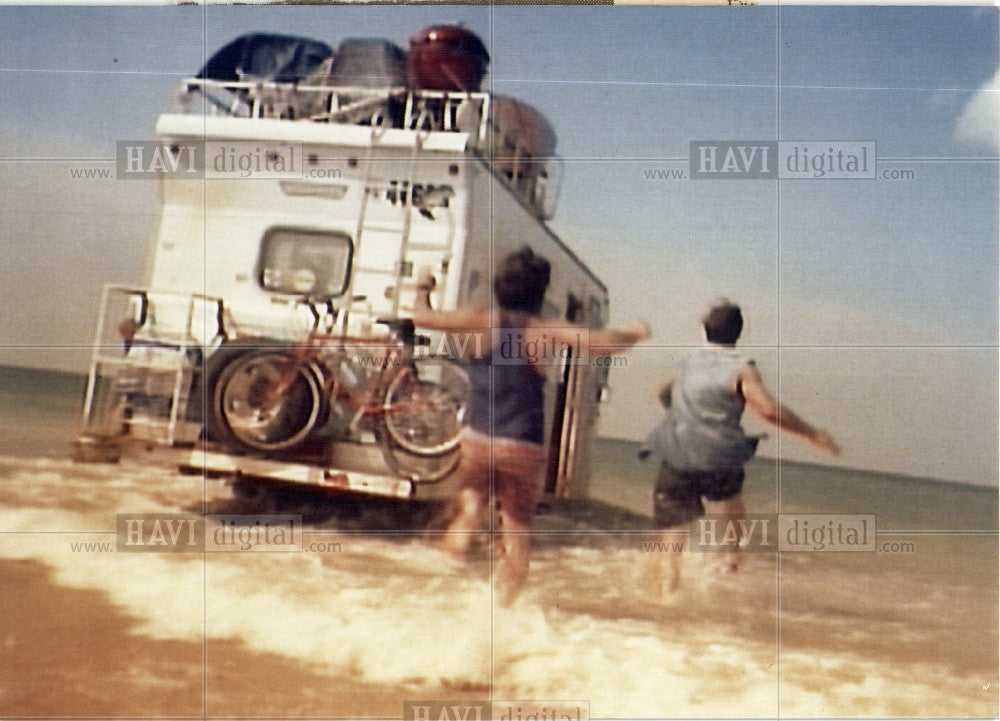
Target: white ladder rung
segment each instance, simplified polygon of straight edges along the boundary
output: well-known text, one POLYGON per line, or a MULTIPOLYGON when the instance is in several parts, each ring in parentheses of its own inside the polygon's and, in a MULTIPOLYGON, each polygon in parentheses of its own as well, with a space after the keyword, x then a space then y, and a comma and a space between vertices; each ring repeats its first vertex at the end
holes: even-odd
POLYGON ((362 226, 362 232, 369 231, 390 233, 402 235, 405 229, 403 226, 390 224, 377 224, 369 223, 362 226))
POLYGON ((383 275, 395 278, 398 274, 398 269, 394 268, 388 269, 384 267, 375 267, 355 266, 353 270, 356 272, 371 275, 383 275))
POLYGON ((450 245, 446 243, 432 243, 410 242, 407 247, 408 252, 418 251, 419 252, 446 252, 450 247, 450 245))

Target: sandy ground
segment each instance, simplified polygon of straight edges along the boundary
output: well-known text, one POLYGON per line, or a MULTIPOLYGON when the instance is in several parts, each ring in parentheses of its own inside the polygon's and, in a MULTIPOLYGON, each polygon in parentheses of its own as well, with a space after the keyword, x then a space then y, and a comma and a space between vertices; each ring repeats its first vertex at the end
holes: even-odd
MULTIPOLYGON (((0 561, 0 587, 4 588, 0 632, 0 716, 7 719, 47 717, 156 718, 194 717, 199 718, 399 718, 403 712, 403 700, 420 699, 427 694, 403 688, 389 688, 326 675, 281 656, 252 652, 236 641, 210 640, 206 643, 156 640, 134 633, 136 622, 111 605, 100 591, 61 588, 52 583, 47 569, 34 561, 0 561)), ((485 689, 434 690, 433 700, 484 698, 485 689)))

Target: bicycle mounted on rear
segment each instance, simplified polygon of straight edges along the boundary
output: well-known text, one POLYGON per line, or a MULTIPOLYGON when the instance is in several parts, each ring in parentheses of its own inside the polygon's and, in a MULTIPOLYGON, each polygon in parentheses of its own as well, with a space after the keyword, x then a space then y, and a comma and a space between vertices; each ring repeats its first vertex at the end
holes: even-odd
MULTIPOLYGON (((311 309, 315 322, 305 340, 293 345, 263 342, 255 347, 251 338, 238 340, 243 350, 222 368, 210 391, 210 434, 234 450, 258 454, 274 454, 324 439, 377 443, 389 467, 396 473, 415 481, 435 480, 448 474, 457 464, 459 439, 469 394, 469 383, 463 367, 449 358, 415 354, 415 347, 429 345, 429 338, 417 334, 410 318, 382 318, 374 321, 390 329, 387 337, 355 337, 334 330, 339 312, 330 299, 305 298, 301 302, 311 309)), ((360 296, 351 301, 366 300, 360 296)))

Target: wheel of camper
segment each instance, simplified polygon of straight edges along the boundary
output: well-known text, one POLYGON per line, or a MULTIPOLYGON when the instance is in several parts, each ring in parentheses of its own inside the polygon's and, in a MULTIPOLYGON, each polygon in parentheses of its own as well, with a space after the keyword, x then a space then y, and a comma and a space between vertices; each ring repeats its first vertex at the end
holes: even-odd
POLYGON ((470 385, 466 372, 456 363, 446 358, 419 358, 401 368, 388 385, 384 400, 383 419, 390 441, 409 453, 421 456, 433 456, 447 453, 457 448, 470 392, 470 385))
POLYGON ((310 366, 296 363, 286 350, 258 349, 237 357, 221 371, 213 391, 211 410, 215 426, 221 433, 223 442, 244 451, 271 452, 289 448, 303 441, 317 426, 322 414, 322 384, 310 366), (289 368, 294 370, 294 378, 283 379, 289 368))

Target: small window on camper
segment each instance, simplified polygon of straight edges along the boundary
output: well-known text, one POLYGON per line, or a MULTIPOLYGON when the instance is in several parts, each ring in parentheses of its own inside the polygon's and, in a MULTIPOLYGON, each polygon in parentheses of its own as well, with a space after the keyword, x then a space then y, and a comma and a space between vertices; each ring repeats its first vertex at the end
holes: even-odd
POLYGON ((351 239, 347 235, 340 233, 291 228, 272 228, 265 233, 262 244, 259 282, 265 290, 287 294, 321 296, 339 296, 345 292, 349 275, 352 253, 351 239))

